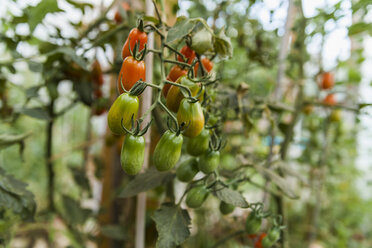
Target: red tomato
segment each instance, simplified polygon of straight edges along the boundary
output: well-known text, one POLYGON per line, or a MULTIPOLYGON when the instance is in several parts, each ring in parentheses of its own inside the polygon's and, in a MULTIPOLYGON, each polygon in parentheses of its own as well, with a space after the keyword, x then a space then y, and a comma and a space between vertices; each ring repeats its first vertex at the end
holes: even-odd
POLYGON ((177 58, 179 60, 177 61, 184 62, 190 64, 192 63, 196 56, 195 52, 188 46, 186 44, 180 51, 181 55, 182 53, 186 59, 186 61, 185 62, 179 54, 177 58))
POLYGON ((128 92, 136 82, 141 79, 141 80, 145 81, 146 80, 145 75, 145 62, 143 61, 138 61, 131 56, 129 56, 124 60, 120 71, 117 85, 119 90, 120 94, 124 93, 123 88, 122 90, 121 83, 122 83, 124 87, 128 92))
MULTIPOLYGON (((203 66, 206 70, 209 73, 213 68, 213 64, 208 58, 204 58, 200 61, 202 61, 203 66)), ((195 65, 194 70, 195 77, 196 76, 198 72, 199 62, 198 61, 195 65)))
POLYGON ((130 32, 128 37, 123 47, 122 52, 122 57, 123 61, 126 57, 131 56, 131 54, 129 50, 129 39, 130 41, 130 47, 133 52, 134 47, 136 43, 139 43, 139 47, 138 51, 140 51, 145 48, 144 47, 147 42, 147 40, 148 38, 146 33, 139 30, 140 29, 134 28, 130 31, 130 32))
POLYGON ((334 94, 329 94, 323 99, 323 103, 327 105, 332 106, 336 104, 336 100, 334 94))
POLYGON ((255 248, 263 248, 262 244, 262 240, 265 238, 266 234, 267 233, 264 233, 260 234, 260 235, 257 241, 255 242, 254 247, 255 248))
POLYGON ((322 76, 322 80, 320 84, 320 88, 324 90, 331 89, 334 85, 334 78, 332 73, 330 72, 324 72, 322 76))
POLYGON ((187 74, 187 70, 183 70, 183 69, 176 65, 172 67, 169 73, 168 77, 170 80, 171 81, 176 82, 178 79, 180 77, 187 74))

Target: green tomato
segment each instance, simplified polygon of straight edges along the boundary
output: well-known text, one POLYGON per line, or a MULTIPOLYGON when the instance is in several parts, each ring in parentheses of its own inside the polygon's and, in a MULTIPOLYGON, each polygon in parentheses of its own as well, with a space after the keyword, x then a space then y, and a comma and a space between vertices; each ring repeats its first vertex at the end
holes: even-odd
POLYGON ((280 232, 280 228, 276 227, 275 227, 271 229, 270 230, 268 233, 267 237, 270 241, 277 242, 275 241, 279 240, 281 231, 280 232))
POLYGON ((154 163, 156 168, 160 171, 165 171, 169 170, 174 167, 180 157, 183 140, 182 134, 177 136, 173 131, 167 130, 163 135, 156 146, 153 156, 154 163))
POLYGON ((139 101, 137 96, 130 95, 129 93, 123 93, 115 100, 110 109, 108 113, 108 125, 111 131, 115 134, 119 135, 123 135, 127 132, 123 129, 121 125, 121 121, 123 120, 123 124, 127 129, 131 129, 132 116, 135 121, 137 116, 139 105, 139 101))
POLYGON ((187 194, 186 199, 186 203, 188 207, 193 208, 197 208, 201 206, 207 198, 209 194, 208 190, 202 185, 203 186, 197 186, 191 189, 187 194))
POLYGON ((204 153, 208 150, 209 144, 209 139, 210 135, 208 130, 207 129, 203 129, 201 133, 197 136, 189 139, 188 143, 187 144, 187 151, 190 155, 194 156, 198 156, 204 153))
POLYGON ((212 173, 218 166, 220 161, 220 152, 218 151, 209 151, 209 152, 202 154, 199 160, 199 170, 206 174, 212 173))
POLYGON ((179 180, 183 182, 187 182, 191 181, 198 172, 198 163, 196 158, 191 158, 181 163, 178 167, 176 171, 176 175, 179 180))
POLYGON ((143 136, 136 136, 130 135, 128 134, 125 138, 122 147, 121 152, 121 156, 120 158, 122 167, 125 172, 130 175, 134 175, 139 173, 142 167, 144 162, 145 146, 145 141, 143 136))
POLYGON ((262 222, 261 218, 257 216, 252 212, 247 218, 246 222, 245 229, 248 234, 255 234, 259 232, 261 227, 261 222, 262 222))
POLYGON ((272 247, 275 243, 277 241, 274 241, 270 240, 268 236, 267 236, 264 238, 263 239, 261 243, 261 246, 264 248, 268 248, 272 247))
POLYGON ((223 201, 221 201, 220 204, 219 208, 221 213, 224 215, 225 215, 229 214, 233 212, 235 208, 235 206, 227 203, 223 201))

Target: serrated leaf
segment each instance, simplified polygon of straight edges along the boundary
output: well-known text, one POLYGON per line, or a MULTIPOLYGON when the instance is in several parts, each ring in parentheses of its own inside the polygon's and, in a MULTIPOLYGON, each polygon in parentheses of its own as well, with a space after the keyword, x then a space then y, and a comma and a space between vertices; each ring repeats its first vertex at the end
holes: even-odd
POLYGON ((189 224, 190 226, 190 217, 187 211, 171 203, 165 203, 159 209, 155 211, 153 218, 156 224, 156 228, 158 232, 158 239, 155 247, 162 248, 173 248, 177 246, 182 244, 190 235, 189 224))
POLYGON ((29 17, 28 22, 31 32, 35 29, 38 24, 41 23, 45 16, 49 13, 59 12, 63 10, 58 8, 58 5, 57 0, 42 0, 35 6, 31 7, 26 10, 28 14, 29 17))
POLYGON ((169 172, 160 172, 153 168, 149 168, 145 173, 142 173, 138 175, 126 185, 126 187, 120 192, 119 197, 125 198, 137 195, 139 193, 147 191, 165 183, 173 179, 175 175, 174 173, 167 171, 169 172))
POLYGON ((233 54, 233 49, 230 38, 226 36, 224 27, 223 29, 219 30, 221 31, 214 37, 214 42, 213 47, 214 45, 214 51, 222 58, 231 58, 233 54))
POLYGON ((240 193, 229 188, 225 186, 222 183, 218 182, 214 185, 213 189, 213 193, 217 198, 226 203, 239 207, 243 208, 247 208, 249 206, 247 202, 244 198, 240 193))
POLYGON ((36 208, 36 204, 34 199, 34 195, 26 189, 27 184, 24 183, 16 179, 12 176, 6 174, 4 170, 0 168, 0 209, 8 209, 19 216, 24 220, 32 220, 35 213, 36 208))
POLYGON ((47 110, 43 108, 39 107, 34 107, 36 108, 23 108, 18 111, 21 113, 27 115, 31 117, 43 120, 51 120, 51 118, 47 110))
POLYGON ((1 134, 0 137, 0 148, 2 148, 16 144, 17 144, 24 141, 30 134, 23 134, 19 135, 9 134, 1 134))
POLYGON ((71 224, 84 224, 87 219, 90 215, 91 211, 87 209, 85 209, 81 207, 79 202, 72 198, 66 195, 63 195, 62 198, 63 209, 64 213, 64 217, 66 221, 71 224))
POLYGON ((192 32, 192 31, 195 27, 201 20, 196 18, 194 19, 188 19, 188 18, 184 16, 179 16, 181 17, 178 17, 176 22, 174 26, 168 31, 167 40, 168 43, 176 42, 180 40, 192 32))

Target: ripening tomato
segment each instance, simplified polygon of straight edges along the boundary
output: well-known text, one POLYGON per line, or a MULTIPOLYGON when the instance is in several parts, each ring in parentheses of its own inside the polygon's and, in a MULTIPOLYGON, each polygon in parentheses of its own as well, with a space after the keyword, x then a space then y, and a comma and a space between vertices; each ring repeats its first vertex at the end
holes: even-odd
MULTIPOLYGON (((204 68, 208 73, 213 69, 213 62, 211 61, 207 58, 204 58, 201 60, 204 68)), ((195 65, 194 70, 194 75, 196 76, 198 75, 199 63, 198 61, 195 65)))
POLYGON ((176 171, 176 175, 179 180, 183 182, 187 182, 191 181, 198 172, 198 163, 196 158, 191 158, 187 160, 186 160, 179 165, 176 171))
POLYGON ((246 220, 245 229, 248 234, 254 234, 258 233, 261 228, 261 223, 262 221, 261 217, 257 216, 254 212, 251 212, 249 216, 248 216, 246 220))
POLYGON ((130 41, 130 48, 133 52, 134 47, 137 42, 139 46, 138 52, 142 51, 142 48, 143 50, 146 43, 147 45, 147 40, 148 38, 146 33, 139 30, 140 29, 134 28, 130 31, 130 32, 126 41, 123 47, 122 52, 122 57, 123 61, 126 57, 131 56, 131 54, 129 50, 129 39, 130 41))
MULTIPOLYGON (((117 9, 114 16, 114 21, 115 19, 116 23, 121 23, 123 20, 121 15, 119 9, 117 9)), ((129 3, 125 2, 122 2, 121 5, 121 7, 118 7, 124 9, 126 11, 130 10, 130 6, 129 3)))
POLYGON ((176 82, 180 77, 185 75, 187 74, 187 70, 182 69, 182 68, 177 65, 176 65, 172 67, 168 75, 168 77, 170 80, 171 81, 176 82))
POLYGON ((266 234, 267 233, 262 233, 261 235, 260 233, 258 240, 255 242, 254 247, 255 248, 268 248, 264 246, 263 240, 265 240, 266 234))
POLYGON ((197 136, 189 139, 186 148, 188 153, 193 156, 198 156, 204 153, 208 150, 209 144, 209 140, 210 134, 208 130, 207 129, 203 129, 201 133, 197 136))
MULTIPOLYGON (((166 105, 171 111, 176 112, 178 111, 180 104, 184 97, 180 89, 180 87, 173 85, 172 85, 169 90, 167 94, 166 103, 166 105)), ((188 77, 184 76, 178 79, 176 83, 179 83, 186 86, 190 89, 192 96, 196 96, 200 90, 200 84, 198 83, 194 83, 188 79, 186 78, 188 77)), ((198 98, 198 99, 201 103, 203 101, 204 93, 204 88, 198 98)))
POLYGON ((334 78, 332 73, 330 72, 324 72, 322 75, 322 79, 320 84, 320 88, 324 90, 331 89, 334 85, 334 78))
POLYGON ((146 79, 145 71, 146 73, 145 66, 145 62, 143 61, 138 61, 131 56, 129 56, 124 60, 119 74, 117 86, 120 93, 120 94, 124 93, 122 86, 123 85, 126 90, 129 91, 136 82, 141 79, 141 80, 145 81, 146 79))
POLYGON ((182 134, 188 137, 195 137, 199 135, 203 129, 205 120, 202 108, 199 102, 191 102, 187 99, 186 98, 181 101, 181 103, 177 113, 177 120, 179 124, 185 123, 185 132, 182 134))
POLYGON ((177 136, 173 131, 167 130, 163 135, 156 146, 153 155, 153 159, 155 167, 160 171, 165 171, 169 170, 174 167, 174 166, 180 158, 182 145, 183 141, 183 138, 181 134, 177 136))
POLYGON ((185 62, 179 54, 177 58, 179 60, 177 61, 184 62, 190 64, 192 63, 196 56, 195 51, 191 49, 188 45, 185 45, 180 51, 181 55, 182 53, 186 59, 186 61, 185 62))
POLYGON ((119 135, 123 135, 127 132, 123 129, 121 125, 121 120, 127 129, 131 129, 132 116, 135 121, 137 116, 139 105, 139 101, 137 96, 132 95, 128 93, 123 93, 118 97, 112 105, 109 111, 107 119, 108 119, 108 125, 111 131, 115 134, 119 135))
POLYGON ((323 102, 326 106, 327 105, 331 106, 336 104, 336 100, 334 94, 328 94, 323 100, 323 102))
POLYGON ((191 208, 197 208, 201 206, 207 198, 209 194, 208 190, 202 185, 192 188, 187 194, 186 199, 186 205, 191 208))
POLYGON ((104 83, 102 69, 100 63, 99 64, 98 60, 95 60, 92 65, 92 79, 95 85, 101 86, 104 83))
POLYGON ((207 152, 200 156, 199 161, 199 170, 206 174, 207 174, 211 173, 216 170, 219 164, 220 160, 220 153, 219 151, 215 151, 211 150, 207 152))
POLYGON ((135 136, 130 134, 126 136, 125 137, 122 147, 120 159, 122 168, 125 172, 130 175, 135 175, 139 173, 140 172, 144 162, 145 146, 145 141, 143 136, 135 136))
POLYGON ((221 213, 224 215, 227 215, 233 212, 235 208, 235 206, 231 204, 229 204, 223 201, 221 201, 220 204, 219 208, 221 213))

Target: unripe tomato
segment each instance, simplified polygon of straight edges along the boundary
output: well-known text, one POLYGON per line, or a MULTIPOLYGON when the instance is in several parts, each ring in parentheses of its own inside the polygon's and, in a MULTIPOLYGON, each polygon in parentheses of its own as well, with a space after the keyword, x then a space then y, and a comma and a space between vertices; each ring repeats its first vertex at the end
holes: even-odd
POLYGON ((311 114, 313 111, 313 105, 307 104, 309 105, 307 105, 303 108, 303 112, 307 115, 311 114))
POLYGON ((330 106, 331 106, 336 104, 336 100, 334 94, 329 94, 324 98, 323 103, 330 106))
POLYGON ((187 45, 185 45, 180 51, 180 53, 184 55, 186 59, 186 61, 185 62, 179 54, 177 57, 178 61, 183 62, 190 64, 192 63, 196 56, 195 51, 194 51, 187 45))
POLYGON ((278 240, 279 240, 280 236, 280 232, 281 232, 279 227, 273 227, 272 230, 271 228, 267 234, 267 237, 270 241, 275 242, 278 240))
MULTIPOLYGON (((213 69, 213 64, 208 58, 204 58, 200 61, 202 61, 203 66, 208 73, 213 69)), ((195 76, 198 75, 199 62, 198 61, 195 65, 194 70, 194 74, 195 76)))
POLYGON ((180 77, 185 75, 187 74, 187 70, 182 69, 182 68, 177 65, 176 65, 172 67, 168 75, 168 77, 170 80, 171 81, 176 82, 180 77))
POLYGON ((221 213, 224 215, 227 215, 233 212, 235 208, 235 206, 227 203, 223 201, 221 201, 220 204, 219 208, 221 213))
POLYGON ((99 86, 103 85, 104 82, 103 77, 102 69, 100 63, 99 64, 98 60, 95 60, 92 65, 92 79, 94 84, 99 86))
POLYGON ((113 133, 118 135, 122 135, 126 133, 124 129, 122 128, 121 123, 122 118, 123 120, 123 124, 127 129, 131 129, 131 123, 132 115, 134 120, 136 119, 138 111, 139 105, 139 101, 137 96, 130 95, 129 93, 123 93, 118 97, 112 105, 109 111, 108 116, 108 125, 110 129, 113 133))
POLYGON ((125 172, 130 175, 135 175, 139 173, 142 167, 144 162, 145 146, 145 141, 143 136, 135 136, 129 134, 129 135, 125 136, 125 138, 122 146, 120 159, 122 167, 125 172))
POLYGON ((169 170, 175 166, 180 157, 183 140, 182 134, 177 136, 173 131, 167 130, 163 135, 156 146, 153 155, 154 164, 159 171, 165 171, 169 170))
POLYGON ((192 40, 191 48, 198 54, 201 55, 208 51, 209 50, 213 49, 213 44, 212 40, 213 38, 211 32, 210 32, 206 29, 204 28, 200 30, 193 34, 191 38, 192 40))
POLYGON ((184 133, 182 134, 188 137, 195 137, 199 135, 202 131, 204 126, 204 120, 205 122, 203 111, 201 106, 199 102, 189 102, 189 100, 185 98, 181 102, 180 106, 177 113, 177 120, 179 124, 185 123, 186 128, 184 133))
POLYGON ((122 57, 123 61, 126 57, 131 56, 131 54, 129 50, 129 39, 130 41, 130 47, 133 52, 133 48, 134 49, 136 43, 139 43, 139 47, 138 51, 140 52, 143 48, 144 49, 145 44, 147 44, 147 40, 148 38, 146 33, 139 30, 140 29, 134 28, 130 31, 130 32, 126 41, 124 44, 122 51, 122 57))
POLYGON ((268 248, 272 247, 275 243, 277 241, 274 241, 270 240, 268 236, 267 236, 263 238, 261 242, 261 246, 257 246, 263 248, 268 248))
POLYGON ((337 109, 335 110, 333 110, 330 116, 330 120, 333 122, 340 122, 341 118, 341 110, 337 109))
POLYGON ((176 175, 179 180, 183 182, 187 182, 191 181, 198 172, 198 163, 196 158, 191 158, 181 163, 178 167, 176 171, 176 175))
POLYGON ((324 90, 331 89, 334 85, 334 78, 332 73, 330 72, 324 72, 322 75, 322 79, 320 84, 320 88, 324 90))
POLYGON ((220 161, 220 152, 211 150, 212 151, 207 152, 200 156, 199 161, 199 170, 206 174, 212 173, 218 166, 220 161))
POLYGON ((145 81, 146 80, 145 71, 146 73, 145 66, 145 62, 143 61, 138 61, 131 56, 130 56, 124 59, 119 75, 118 82, 118 89, 121 95, 124 92, 121 85, 122 83, 124 87, 128 92, 136 82, 141 79, 141 80, 145 81))
POLYGON ((197 186, 193 188, 187 193, 186 200, 186 205, 191 208, 197 208, 201 206, 207 198, 209 194, 208 190, 202 185, 201 186, 197 186))
POLYGON ((261 221, 262 221, 260 217, 256 215, 253 212, 247 217, 246 222, 245 229, 248 234, 254 234, 258 233, 261 227, 261 221))
POLYGON ((190 138, 188 141, 187 146, 186 148, 188 153, 193 156, 198 156, 204 153, 208 150, 209 144, 209 139, 210 135, 208 130, 207 129, 203 129, 199 135, 195 137, 190 138))
MULTIPOLYGON (((176 112, 178 111, 180 104, 184 97, 179 87, 172 85, 169 90, 167 94, 166 103, 166 105, 171 111, 176 112)), ((179 83, 186 86, 190 89, 191 93, 192 96, 196 96, 198 93, 200 89, 200 84, 191 82, 187 77, 183 76, 178 79, 176 83, 179 83)), ((201 103, 203 101, 204 93, 204 88, 203 90, 198 98, 198 99, 201 103)))

